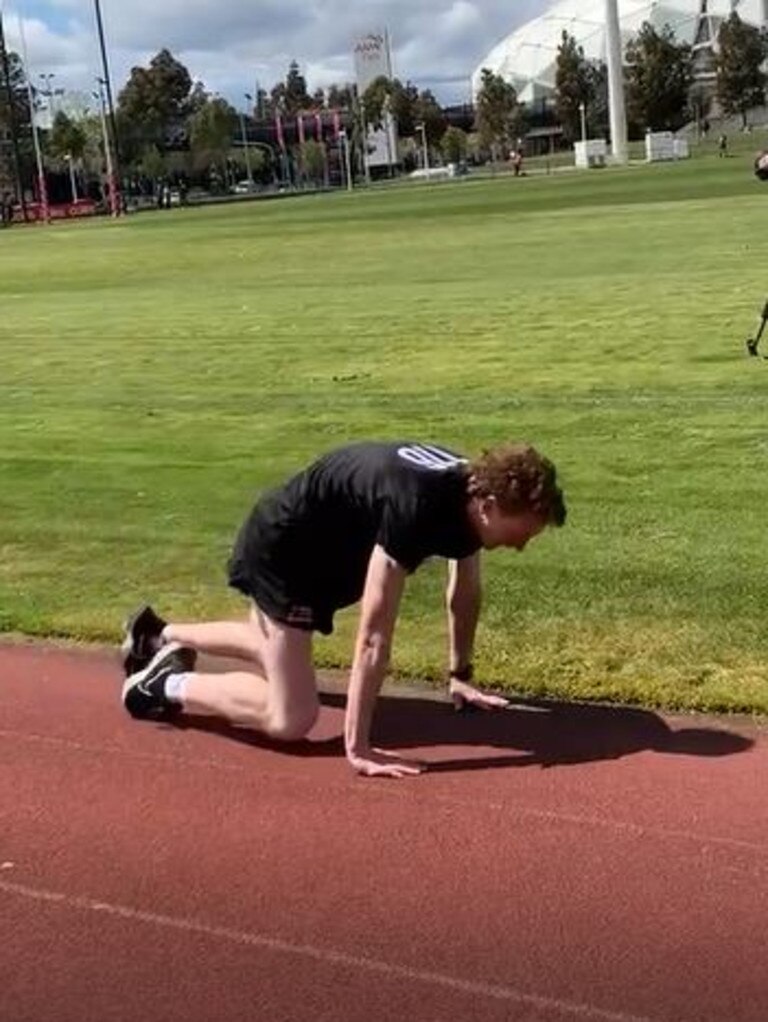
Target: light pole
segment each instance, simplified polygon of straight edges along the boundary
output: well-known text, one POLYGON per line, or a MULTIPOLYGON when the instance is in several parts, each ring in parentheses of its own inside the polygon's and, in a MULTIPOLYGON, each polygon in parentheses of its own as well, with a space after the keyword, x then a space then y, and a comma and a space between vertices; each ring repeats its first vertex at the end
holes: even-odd
POLYGON ((417 123, 415 126, 421 135, 422 143, 423 163, 423 167, 426 171, 430 169, 429 162, 429 153, 426 132, 425 124, 423 121, 417 123))
POLYGON ((65 159, 68 163, 72 196, 72 203, 75 204, 79 201, 74 166, 73 167, 74 161, 71 153, 65 153, 65 159))
POLYGON ((605 18, 607 62, 609 94, 609 110, 612 154, 614 162, 618 164, 626 164, 628 159, 627 146, 627 126, 623 72, 622 42, 618 6, 618 0, 605 0, 605 18))
POLYGON ((584 101, 579 102, 579 108, 581 124, 581 136, 582 142, 585 142, 587 137, 586 116, 586 107, 584 101))
POLYGON ((366 186, 370 186, 371 180, 368 152, 368 148, 370 141, 370 132, 363 105, 359 103, 358 108, 360 111, 360 135, 361 139, 360 152, 360 163, 366 186))
MULTIPOLYGON (((241 111, 240 116, 240 121, 243 147, 244 147, 247 177, 249 183, 249 187, 253 186, 253 178, 249 144, 246 127, 245 115, 241 111)), ((252 95, 245 93, 245 97, 248 102, 252 102, 252 95)))
POLYGON ((352 175, 349 142, 346 130, 343 128, 339 130, 339 138, 341 142, 343 156, 345 177, 347 190, 352 191, 354 186, 352 175))
POLYGON ((390 95, 388 93, 384 99, 383 109, 384 119, 384 129, 386 133, 386 142, 388 165, 388 176, 393 178, 394 174, 393 149, 393 128, 394 120, 391 111, 390 95))
POLYGON ((121 170, 120 144, 112 92, 111 82, 100 0, 94 0, 94 6, 102 60, 103 76, 102 84, 105 90, 108 114, 114 142, 114 155, 113 178, 109 192, 114 195, 115 207, 119 212, 122 208, 119 186, 121 170))
POLYGON ((98 93, 93 93, 94 98, 98 98, 107 176, 107 183, 111 213, 116 218, 119 214, 119 207, 112 155, 112 149, 109 135, 103 89, 104 81, 97 76, 98 93))

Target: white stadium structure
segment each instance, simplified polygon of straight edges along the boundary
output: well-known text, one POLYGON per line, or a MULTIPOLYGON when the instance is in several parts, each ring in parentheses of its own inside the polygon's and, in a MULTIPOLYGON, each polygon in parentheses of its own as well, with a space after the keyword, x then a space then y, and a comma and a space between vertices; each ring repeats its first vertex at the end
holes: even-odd
MULTIPOLYGON (((606 61, 605 30, 606 0, 558 0, 542 15, 520 27, 494 47, 472 75, 473 94, 478 93, 482 70, 486 68, 499 75, 515 87, 520 101, 531 104, 545 100, 554 93, 556 59, 563 31, 567 31, 583 49, 587 59, 606 61)), ((743 21, 759 26, 766 25, 768 18, 768 0, 666 0, 659 2, 644 0, 618 0, 620 24, 624 43, 628 42, 646 21, 659 29, 668 23, 678 39, 704 51, 710 50, 722 20, 735 9, 743 21)))

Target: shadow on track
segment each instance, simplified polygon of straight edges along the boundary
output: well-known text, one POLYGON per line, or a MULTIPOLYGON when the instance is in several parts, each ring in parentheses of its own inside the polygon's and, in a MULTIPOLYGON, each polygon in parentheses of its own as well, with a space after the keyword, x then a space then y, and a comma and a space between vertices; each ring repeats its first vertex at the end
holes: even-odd
MULTIPOLYGON (((753 739, 735 731, 710 727, 674 727, 652 711, 623 707, 570 703, 556 703, 532 700, 516 701, 511 709, 489 713, 480 711, 456 713, 450 704, 434 699, 382 696, 377 705, 373 736, 374 744, 398 750, 455 747, 463 750, 464 756, 429 761, 429 772, 459 771, 530 766, 553 767, 616 759, 648 750, 667 755, 718 757, 747 752, 754 744, 753 739), (479 757, 471 755, 472 748, 498 753, 479 757)), ((199 729, 260 748, 275 749, 289 755, 305 757, 343 757, 342 735, 290 744, 277 743, 244 728, 233 727, 219 720, 178 716, 170 721, 174 727, 199 729)), ((344 695, 322 694, 322 705, 340 709, 346 705, 344 695)))

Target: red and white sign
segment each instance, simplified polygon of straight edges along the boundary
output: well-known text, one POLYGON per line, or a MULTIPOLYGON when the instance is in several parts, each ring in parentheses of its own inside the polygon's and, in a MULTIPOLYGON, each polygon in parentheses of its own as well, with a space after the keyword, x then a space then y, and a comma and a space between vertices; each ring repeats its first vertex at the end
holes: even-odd
MULTIPOLYGON (((95 201, 90 199, 80 199, 76 203, 58 204, 49 204, 48 209, 48 220, 73 219, 95 215, 97 211, 97 205, 95 201)), ((27 220, 34 222, 46 219, 45 214, 45 206, 39 202, 26 203, 27 220)), ((23 222, 24 218, 20 206, 16 205, 14 209, 14 222, 23 222)))

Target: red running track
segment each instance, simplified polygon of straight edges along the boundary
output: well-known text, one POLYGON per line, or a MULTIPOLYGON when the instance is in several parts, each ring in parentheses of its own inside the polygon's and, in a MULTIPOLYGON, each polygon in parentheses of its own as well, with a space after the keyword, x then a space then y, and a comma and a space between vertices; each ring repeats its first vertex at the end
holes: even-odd
POLYGON ((376 723, 381 743, 427 759, 432 769, 417 780, 380 781, 355 778, 340 753, 341 699, 329 695, 313 740, 289 752, 265 746, 244 731, 131 722, 118 705, 119 678, 114 662, 99 654, 8 646, 0 648, 0 1018, 5 1022, 460 1022, 603 1020, 607 1022, 764 1022, 768 1015, 768 743, 765 732, 739 721, 665 718, 643 711, 575 706, 526 706, 498 715, 461 715, 426 698, 383 698, 376 723))

